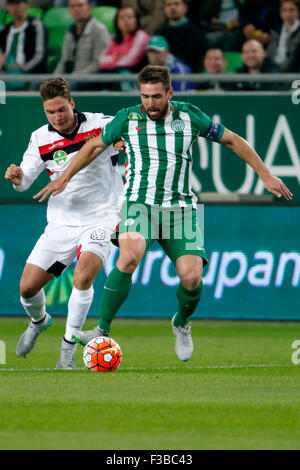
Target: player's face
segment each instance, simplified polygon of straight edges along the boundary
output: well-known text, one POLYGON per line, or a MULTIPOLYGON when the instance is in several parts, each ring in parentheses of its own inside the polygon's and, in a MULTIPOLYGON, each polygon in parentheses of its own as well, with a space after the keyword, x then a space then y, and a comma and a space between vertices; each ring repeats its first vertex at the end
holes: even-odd
POLYGON ((58 132, 63 133, 67 133, 71 132, 75 128, 76 120, 73 112, 75 104, 73 99, 69 100, 63 97, 58 96, 54 98, 44 101, 43 105, 45 113, 49 122, 58 132))
POLYGON ((140 85, 141 100, 144 108, 149 118, 154 121, 161 120, 167 117, 170 111, 170 104, 169 102, 173 94, 173 90, 171 87, 167 92, 162 83, 158 82, 159 83, 146 83, 140 85))

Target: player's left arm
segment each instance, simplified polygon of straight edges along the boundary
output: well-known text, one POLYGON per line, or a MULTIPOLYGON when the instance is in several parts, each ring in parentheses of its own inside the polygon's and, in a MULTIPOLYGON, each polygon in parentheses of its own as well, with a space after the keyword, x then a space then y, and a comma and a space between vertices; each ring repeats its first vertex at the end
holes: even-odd
POLYGON ((284 196, 283 197, 288 200, 292 199, 293 195, 280 178, 272 175, 261 159, 251 145, 247 141, 237 134, 225 128, 222 137, 217 141, 221 144, 230 149, 251 166, 261 179, 266 189, 278 197, 284 196))

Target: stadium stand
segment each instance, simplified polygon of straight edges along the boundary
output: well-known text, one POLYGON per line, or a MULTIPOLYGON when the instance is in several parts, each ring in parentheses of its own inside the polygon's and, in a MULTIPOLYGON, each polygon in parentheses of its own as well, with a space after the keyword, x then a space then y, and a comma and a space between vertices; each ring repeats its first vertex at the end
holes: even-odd
POLYGON ((65 33, 70 26, 74 22, 70 15, 67 7, 52 7, 44 14, 43 21, 45 26, 48 32, 48 49, 47 70, 52 73, 60 57, 62 48, 63 41, 65 33))
POLYGON ((234 73, 238 70, 237 69, 243 66, 242 54, 240 52, 232 51, 228 51, 224 53, 224 54, 227 61, 226 70, 226 72, 233 73, 234 73))
POLYGON ((110 33, 113 34, 115 33, 114 21, 118 8, 111 6, 98 6, 100 7, 96 7, 92 8, 92 16, 99 21, 105 25, 110 33))

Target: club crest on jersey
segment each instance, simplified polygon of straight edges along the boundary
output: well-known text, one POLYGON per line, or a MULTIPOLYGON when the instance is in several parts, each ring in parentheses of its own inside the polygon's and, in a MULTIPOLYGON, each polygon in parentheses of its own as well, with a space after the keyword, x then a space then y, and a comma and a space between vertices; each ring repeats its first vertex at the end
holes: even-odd
POLYGON ((141 120, 142 118, 140 114, 135 112, 133 112, 128 115, 129 120, 141 120))
POLYGON ((172 130, 176 131, 174 132, 179 132, 184 130, 185 126, 185 122, 180 119, 177 119, 172 121, 171 126, 172 130))
POLYGON ((59 165, 63 165, 67 159, 67 153, 63 150, 58 150, 54 153, 53 157, 54 161, 59 165))
POLYGON ((93 240, 104 240, 106 235, 104 230, 100 229, 96 229, 90 234, 90 238, 93 240))

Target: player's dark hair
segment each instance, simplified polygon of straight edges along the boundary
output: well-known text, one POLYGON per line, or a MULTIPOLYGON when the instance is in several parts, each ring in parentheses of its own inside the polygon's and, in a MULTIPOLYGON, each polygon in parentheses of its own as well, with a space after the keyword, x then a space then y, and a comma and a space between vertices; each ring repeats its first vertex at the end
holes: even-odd
POLYGON ((51 78, 42 83, 40 87, 40 94, 44 102, 50 99, 53 99, 59 96, 69 100, 72 98, 71 95, 70 87, 69 83, 65 80, 61 78, 51 78))
POLYGON ((166 92, 170 90, 171 84, 171 79, 170 74, 167 68, 162 66, 154 66, 148 65, 142 69, 138 76, 138 85, 149 83, 157 83, 161 82, 166 92))

